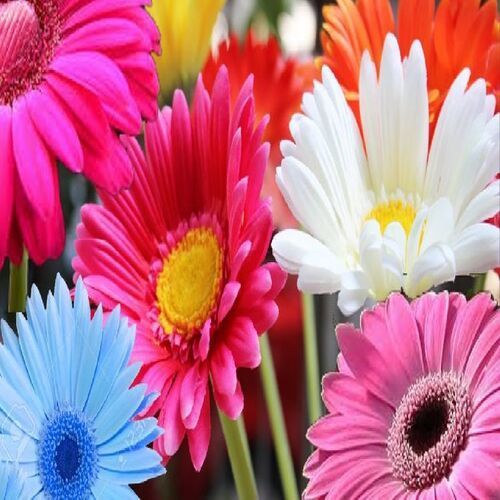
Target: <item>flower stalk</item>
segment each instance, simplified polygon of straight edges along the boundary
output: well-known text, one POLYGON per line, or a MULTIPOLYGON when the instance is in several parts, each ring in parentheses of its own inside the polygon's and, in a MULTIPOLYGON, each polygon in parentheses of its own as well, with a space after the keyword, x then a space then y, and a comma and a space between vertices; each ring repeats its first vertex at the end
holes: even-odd
POLYGON ((26 250, 24 250, 21 263, 17 266, 10 262, 9 289, 8 306, 8 310, 10 313, 23 312, 25 311, 25 307, 27 292, 28 266, 28 255, 26 250))
POLYGON ((242 416, 235 420, 230 419, 218 408, 219 416, 228 452, 229 458, 239 500, 256 500, 258 497, 256 481, 250 454, 248 440, 242 416))
POLYGON ((303 331, 304 339, 304 352, 305 358, 306 380, 307 400, 309 420, 311 424, 320 418, 322 413, 321 398, 321 392, 318 350, 314 306, 314 301, 312 296, 308 294, 302 294, 303 331))
POLYGON ((261 368, 261 376, 269 417, 270 423, 276 454, 283 492, 285 500, 298 500, 299 498, 292 457, 286 431, 286 427, 282 407, 277 381, 269 338, 267 332, 260 337, 261 357, 262 355, 261 368))

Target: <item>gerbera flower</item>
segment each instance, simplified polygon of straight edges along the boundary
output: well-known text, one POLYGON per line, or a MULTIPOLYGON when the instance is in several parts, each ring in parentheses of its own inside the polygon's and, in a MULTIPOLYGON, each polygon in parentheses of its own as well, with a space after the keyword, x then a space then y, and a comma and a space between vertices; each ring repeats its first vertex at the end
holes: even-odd
POLYGON ((321 38, 324 55, 318 59, 320 63, 329 65, 338 79, 353 110, 358 114, 358 86, 362 55, 366 49, 379 69, 384 39, 389 32, 397 32, 402 55, 408 56, 413 40, 420 40, 428 65, 428 84, 431 124, 435 120, 447 91, 458 74, 467 66, 471 69, 473 80, 484 77, 488 84, 488 91, 493 91, 497 97, 497 110, 500 102, 500 34, 496 0, 489 0, 481 5, 477 0, 442 0, 435 11, 435 0, 400 0, 398 7, 398 21, 396 27, 389 0, 339 0, 337 5, 323 6, 324 23, 321 38))
POLYGON ((226 0, 155 0, 148 9, 155 20, 161 32, 161 56, 156 57, 162 92, 165 98, 169 97, 175 88, 188 86, 193 84, 209 53, 212 31, 218 15, 226 0))
POLYGON ((339 373, 328 373, 323 379, 323 399, 329 413, 309 429, 307 436, 316 449, 305 464, 304 474, 310 481, 304 493, 304 499, 384 498, 489 499, 497 498, 500 488, 498 444, 500 440, 500 390, 500 312, 487 293, 478 295, 468 302, 461 294, 443 292, 438 295, 430 292, 409 304, 401 294, 392 294, 387 302, 361 314, 361 332, 350 325, 337 326, 337 337, 341 353, 338 359, 339 373))
POLYGON ((2 152, 0 211, 0 268, 7 255, 16 265, 20 262, 24 245, 37 265, 62 253, 64 242, 64 227, 59 195, 57 163, 62 162, 71 172, 81 172, 95 185, 113 192, 131 183, 133 173, 131 165, 117 137, 117 133, 137 134, 141 127, 141 116, 155 118, 158 84, 154 62, 149 53, 158 48, 159 36, 155 25, 142 6, 146 1, 116 3, 105 0, 11 0, 0 3, 0 148, 2 152))
POLYGON ((17 320, 19 340, 4 321, 1 326, 4 345, 0 345, 0 461, 18 465, 23 478, 25 493, 29 499, 40 495, 44 498, 136 498, 127 484, 141 482, 164 473, 159 455, 146 446, 161 434, 155 418, 136 421, 137 415, 150 405, 155 396, 145 396, 146 385, 129 388, 140 368, 140 363, 127 367, 134 340, 134 328, 128 326, 126 320, 120 320, 119 307, 110 314, 104 327, 102 307, 98 307, 92 319, 87 293, 81 280, 77 282, 74 308, 67 285, 58 275, 54 296, 49 294, 46 310, 36 286, 27 304, 27 318, 18 313, 17 320))
POLYGON ((0 500, 24 500, 23 481, 19 475, 18 470, 10 465, 4 463, 0 463, 0 500))
POLYGON ((441 112, 429 152, 428 145, 429 126, 425 62, 420 42, 414 42, 408 58, 402 64, 396 38, 390 33, 385 42, 378 83, 375 65, 367 54, 363 57, 360 80, 360 101, 364 147, 359 129, 337 81, 327 66, 323 67, 323 82, 316 85, 313 94, 305 94, 303 102, 304 115, 295 115, 290 125, 294 141, 281 144, 284 159, 277 171, 277 182, 294 215, 307 232, 287 230, 278 234, 273 241, 274 256, 285 270, 299 275, 298 288, 310 293, 333 293, 340 290, 339 305, 345 314, 352 314, 370 297, 381 300, 391 291, 402 289, 412 298, 436 285, 454 279, 456 275, 484 272, 499 264, 499 228, 481 222, 497 212, 499 203, 499 181, 488 184, 498 169, 499 147, 499 115, 494 115, 494 96, 486 96, 485 80, 478 80, 466 91, 470 73, 465 69, 452 85, 441 112))
POLYGON ((279 164, 281 157, 279 146, 281 140, 290 138, 288 124, 293 113, 299 111, 303 92, 312 88, 312 72, 306 72, 307 63, 301 63, 293 58, 284 56, 275 37, 271 36, 265 41, 258 41, 250 29, 244 43, 240 44, 236 35, 232 34, 229 39, 221 42, 216 52, 208 58, 202 73, 205 84, 209 91, 212 87, 218 70, 223 64, 228 68, 232 91, 231 96, 232 102, 236 101, 239 90, 249 75, 254 74, 254 91, 257 120, 269 115, 269 121, 263 139, 270 142, 270 167, 266 171, 264 183, 264 193, 272 197, 273 218, 277 227, 296 227, 296 222, 290 213, 275 183, 275 166, 279 164))
POLYGON ((272 326, 278 314, 275 298, 284 284, 285 275, 274 262, 261 266, 271 238, 272 224, 269 202, 259 199, 269 146, 260 144, 265 123, 261 122, 254 130, 254 105, 250 79, 245 83, 231 112, 229 78, 224 66, 218 73, 210 97, 199 77, 190 114, 184 93, 175 91, 172 110, 167 106, 159 115, 156 123, 147 125, 145 131, 146 156, 134 139, 125 139, 129 155, 136 169, 136 178, 130 190, 113 197, 103 194, 103 206, 91 205, 83 207, 76 248, 78 254, 73 263, 76 273, 83 276, 92 298, 109 309, 121 303, 123 312, 138 325, 133 359, 146 363, 137 378, 162 395, 146 414, 152 415, 159 411, 159 421, 165 432, 154 446, 166 459, 173 455, 187 434, 193 464, 199 471, 206 456, 210 434, 210 380, 218 407, 234 420, 243 409, 243 397, 237 375, 238 367, 255 368, 260 362, 258 335, 272 326))

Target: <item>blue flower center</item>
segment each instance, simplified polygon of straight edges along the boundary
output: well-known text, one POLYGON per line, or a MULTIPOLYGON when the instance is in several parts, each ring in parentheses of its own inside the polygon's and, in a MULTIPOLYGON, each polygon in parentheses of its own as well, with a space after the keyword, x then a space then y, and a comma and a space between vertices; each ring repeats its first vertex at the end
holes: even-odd
POLYGON ((47 421, 42 433, 38 451, 38 459, 40 474, 44 490, 45 496, 53 499, 84 498, 91 496, 91 490, 97 475, 97 455, 94 435, 85 418, 78 412, 67 410, 57 412, 47 421))

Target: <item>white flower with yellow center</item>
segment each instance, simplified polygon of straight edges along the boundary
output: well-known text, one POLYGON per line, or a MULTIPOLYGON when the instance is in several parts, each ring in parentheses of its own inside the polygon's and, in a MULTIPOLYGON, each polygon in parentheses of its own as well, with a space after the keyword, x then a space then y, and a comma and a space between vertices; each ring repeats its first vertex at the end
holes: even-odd
POLYGON ((499 264, 500 242, 499 228, 483 222, 499 210, 499 181, 491 182, 498 170, 499 148, 499 115, 494 116, 495 98, 486 95, 485 81, 479 79, 466 90, 470 74, 467 69, 462 72, 451 87, 440 114, 430 148, 427 86, 425 59, 419 41, 413 44, 409 56, 402 62, 396 38, 390 33, 385 41, 378 82, 375 66, 366 52, 362 60, 359 84, 362 136, 337 80, 326 66, 322 71, 322 83, 315 82, 314 92, 303 95, 303 114, 294 115, 290 125, 293 141, 283 141, 281 147, 284 158, 277 170, 277 182, 291 210, 304 229, 282 231, 275 236, 272 245, 275 257, 283 269, 298 276, 298 288, 310 294, 339 292, 339 308, 348 316, 360 308, 369 297, 383 301, 391 291, 403 289, 412 298, 441 283, 453 280, 455 276, 483 272, 499 264))

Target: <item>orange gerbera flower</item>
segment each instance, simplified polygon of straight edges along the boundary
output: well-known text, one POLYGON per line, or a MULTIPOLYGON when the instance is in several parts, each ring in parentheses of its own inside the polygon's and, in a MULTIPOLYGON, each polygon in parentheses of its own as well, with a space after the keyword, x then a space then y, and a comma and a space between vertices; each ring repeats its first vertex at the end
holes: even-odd
MULTIPOLYGON (((245 41, 241 44, 235 34, 230 35, 229 39, 221 42, 216 53, 209 56, 202 73, 204 82, 208 90, 211 89, 219 67, 224 64, 228 69, 232 89, 241 86, 250 74, 254 74, 254 94, 257 120, 262 119, 265 115, 269 115, 269 122, 263 139, 269 142, 271 147, 269 162, 271 167, 266 170, 264 185, 264 194, 273 196, 273 220, 278 227, 293 227, 297 224, 283 200, 274 180, 275 174, 274 167, 279 164, 281 157, 279 146, 282 139, 290 139, 289 124, 291 116, 300 109, 303 92, 312 88, 313 79, 319 74, 312 61, 302 62, 292 57, 284 56, 277 40, 272 36, 266 41, 256 40, 254 35, 250 30, 245 41)), ((231 97, 233 102, 237 96, 234 91, 231 97)))
POLYGON ((407 56, 413 40, 417 39, 421 41, 427 62, 430 118, 433 123, 449 87, 462 68, 470 67, 472 75, 471 81, 481 77, 487 80, 489 91, 495 94, 498 110, 500 106, 500 21, 497 12, 497 0, 489 0, 480 6, 480 0, 442 0, 436 10, 434 0, 400 0, 396 25, 389 0, 337 0, 338 5, 328 5, 323 8, 324 23, 321 38, 324 55, 318 59, 319 63, 329 65, 344 89, 346 97, 359 119, 358 98, 358 82, 361 56, 367 49, 378 68, 386 33, 396 31, 402 56, 407 56))

